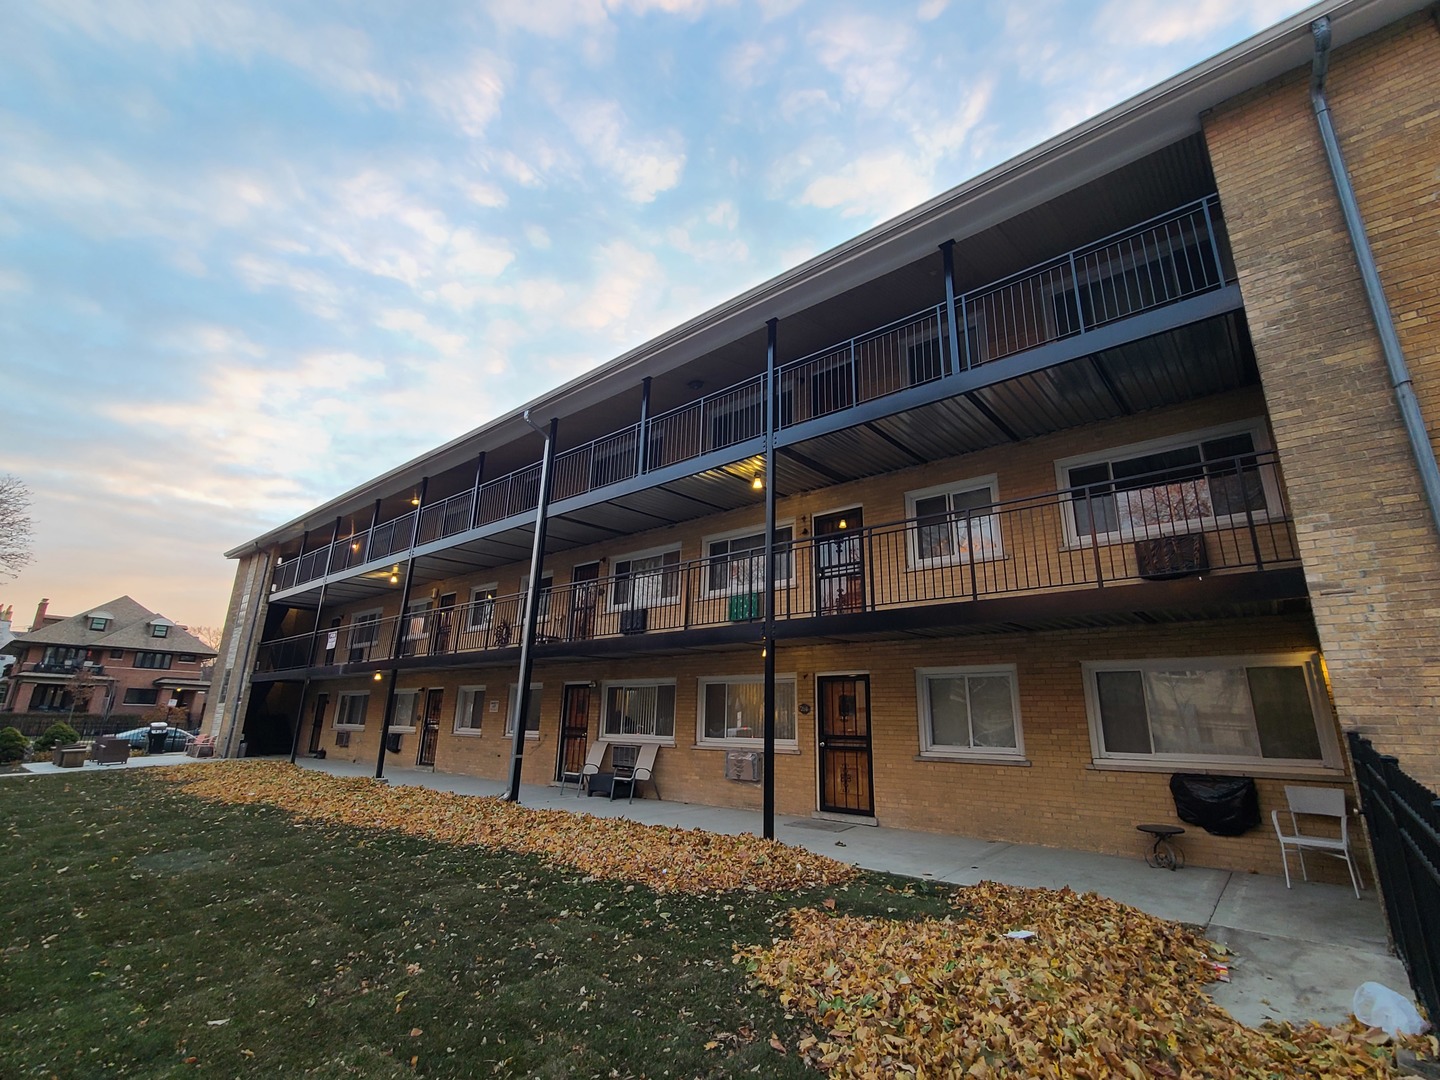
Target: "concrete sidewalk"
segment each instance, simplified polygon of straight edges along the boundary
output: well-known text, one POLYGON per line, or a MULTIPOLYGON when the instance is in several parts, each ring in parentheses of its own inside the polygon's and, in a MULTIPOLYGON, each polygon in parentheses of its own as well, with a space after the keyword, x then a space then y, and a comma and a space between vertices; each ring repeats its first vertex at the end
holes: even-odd
MULTIPOLYGON (((1403 965, 1389 952, 1383 918, 1372 881, 1358 902, 1349 887, 1300 882, 1288 892, 1282 878, 1192 867, 1173 872, 1150 868, 1140 859, 860 825, 808 817, 777 816, 776 835, 779 840, 870 870, 959 885, 991 880, 1013 885, 1093 891, 1158 916, 1204 928, 1205 935, 1235 951, 1230 984, 1211 984, 1210 996, 1243 1023, 1254 1026, 1267 1019, 1335 1023, 1348 1016, 1353 992, 1361 982, 1372 980, 1412 995, 1403 965)), ((524 785, 521 805, 736 835, 761 832, 759 812, 649 799, 630 802, 578 797, 575 788, 524 785)), ((386 769, 388 782, 479 796, 496 796, 505 790, 501 781, 392 766, 386 769)), ((45 762, 28 765, 29 774, 91 775, 96 771, 191 763, 197 760, 177 753, 131 759, 129 765, 62 769, 45 762)), ((337 775, 368 776, 374 771, 364 765, 302 758, 300 766, 337 775)))
MULTIPOLYGON (((1405 969, 1389 950, 1383 916, 1371 880, 1358 901, 1349 887, 1299 881, 1288 891, 1282 878, 1195 867, 1173 872, 1151 868, 1141 859, 851 824, 824 819, 786 816, 776 818, 776 839, 867 869, 959 885, 989 880, 1015 885, 1091 891, 1167 919, 1202 927, 1207 937, 1235 951, 1230 983, 1211 984, 1210 996, 1243 1023, 1254 1026, 1267 1019, 1334 1023, 1348 1017, 1355 987, 1369 979, 1412 995, 1405 969)), ((521 804, 729 834, 760 833, 762 823, 757 812, 646 798, 631 802, 579 797, 574 787, 523 785, 521 804)), ((392 766, 386 768, 387 781, 471 795, 500 795, 506 787, 501 781, 392 766)), ((364 765, 302 758, 301 766, 340 775, 372 775, 364 765)))

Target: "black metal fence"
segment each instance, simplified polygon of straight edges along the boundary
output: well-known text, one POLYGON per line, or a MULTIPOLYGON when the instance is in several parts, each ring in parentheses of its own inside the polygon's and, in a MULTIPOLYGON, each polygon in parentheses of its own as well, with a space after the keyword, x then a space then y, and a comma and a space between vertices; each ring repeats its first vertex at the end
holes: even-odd
POLYGON ((82 713, 71 716, 65 710, 22 713, 0 713, 0 728, 14 726, 28 738, 34 738, 42 734, 56 723, 67 723, 76 731, 79 737, 86 739, 130 729, 143 725, 137 716, 114 716, 106 717, 82 713))
POLYGON ((1440 1014, 1440 802, 1435 793, 1402 771, 1396 757, 1379 754, 1368 740, 1351 731, 1348 738, 1363 811, 1367 821, 1390 926, 1397 952, 1406 966, 1411 982, 1433 1022, 1440 1014))

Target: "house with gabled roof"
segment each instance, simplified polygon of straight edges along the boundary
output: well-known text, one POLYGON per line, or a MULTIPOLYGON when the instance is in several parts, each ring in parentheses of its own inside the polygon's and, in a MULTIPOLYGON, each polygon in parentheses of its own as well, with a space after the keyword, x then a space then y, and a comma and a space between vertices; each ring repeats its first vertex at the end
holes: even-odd
POLYGON ((13 713, 72 713, 107 718, 135 718, 158 704, 182 710, 172 722, 189 728, 199 721, 210 682, 210 666, 216 652, 182 626, 124 595, 74 616, 58 617, 48 613, 48 599, 40 601, 30 632, 17 635, 0 649, 15 658, 2 710, 13 713), (88 695, 76 693, 82 687, 91 687, 88 695))

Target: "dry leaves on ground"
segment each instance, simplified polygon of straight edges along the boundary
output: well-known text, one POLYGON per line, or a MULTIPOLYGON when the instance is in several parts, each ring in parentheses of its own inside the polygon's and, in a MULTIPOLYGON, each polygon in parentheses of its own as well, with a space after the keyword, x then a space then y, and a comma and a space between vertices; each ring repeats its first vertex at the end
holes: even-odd
MULTIPOLYGON (((795 910, 789 917, 793 937, 736 953, 758 983, 775 991, 784 1007, 814 1017, 826 1034, 802 1040, 798 1051, 836 1078, 865 1076, 1133 1078, 1248 1077, 1387 1077, 1393 1075, 1391 1051, 1383 1034, 1355 1025, 1333 1028, 1268 1024, 1258 1031, 1237 1023, 1201 990, 1214 973, 1206 964, 1208 944, 1187 929, 1093 894, 1013 887, 987 882, 956 892, 954 919, 911 921, 838 917, 822 909, 795 910), (1028 940, 1005 937, 1014 930, 1035 931, 1028 940)), ((1410 1040, 1412 1047, 1434 1057, 1434 1039, 1410 1040)))
POLYGON ((496 798, 468 796, 416 787, 394 787, 366 778, 338 777, 277 762, 226 761, 147 769, 144 775, 179 784, 194 796, 229 803, 261 803, 283 809, 311 821, 395 830, 449 843, 470 844, 538 856, 598 878, 644 884, 662 892, 698 893, 749 888, 768 891, 827 886, 852 879, 855 868, 795 847, 749 835, 730 836, 560 811, 531 809, 496 798))

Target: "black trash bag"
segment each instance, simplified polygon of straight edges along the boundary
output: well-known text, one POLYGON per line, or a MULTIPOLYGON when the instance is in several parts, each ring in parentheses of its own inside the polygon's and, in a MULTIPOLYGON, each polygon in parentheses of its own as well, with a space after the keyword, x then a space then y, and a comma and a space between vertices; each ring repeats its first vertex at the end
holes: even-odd
POLYGON ((1261 820, 1257 788, 1252 778, 1244 777, 1223 777, 1194 774, 1176 774, 1171 777, 1170 787, 1175 803, 1177 815, 1181 821, 1201 827, 1211 834, 1221 836, 1238 836, 1259 825, 1261 820))

